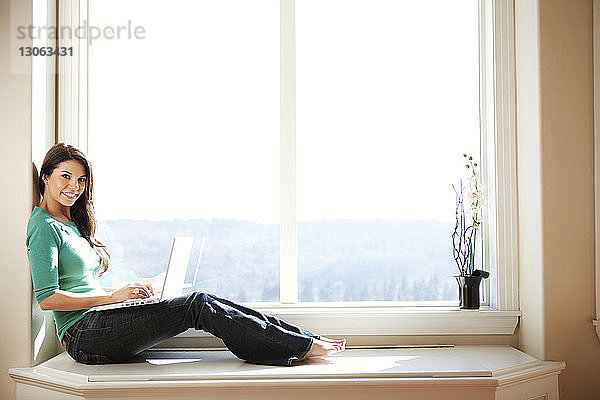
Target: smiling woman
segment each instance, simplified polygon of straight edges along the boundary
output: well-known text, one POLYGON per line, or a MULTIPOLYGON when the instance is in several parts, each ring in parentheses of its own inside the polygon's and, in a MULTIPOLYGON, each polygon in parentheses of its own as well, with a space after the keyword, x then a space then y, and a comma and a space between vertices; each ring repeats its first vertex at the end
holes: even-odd
POLYGON ((83 191, 87 180, 83 166, 79 162, 72 160, 68 160, 60 163, 51 175, 42 178, 48 188, 48 193, 54 201, 53 204, 49 204, 48 199, 44 199, 45 206, 58 205, 63 210, 55 210, 58 214, 62 211, 64 215, 65 222, 70 222, 70 208, 83 191), (76 175, 81 175, 77 179, 76 175))
POLYGON ((345 341, 325 338, 281 320, 208 293, 193 292, 148 305, 99 311, 92 309, 96 306, 149 297, 153 291, 151 285, 138 282, 130 283, 107 295, 98 279, 108 268, 109 255, 104 245, 94 238, 96 225, 92 200, 92 169, 84 154, 73 146, 58 143, 48 151, 41 168, 39 183, 43 199, 39 207, 35 207, 28 222, 26 242, 36 300, 42 309, 54 311, 58 335, 70 356, 76 361, 88 364, 101 364, 125 361, 152 346, 192 328, 206 331, 222 339, 226 346, 239 358, 255 363, 292 366, 294 362, 310 357, 327 355, 344 350, 345 341))
POLYGON ((47 152, 40 171, 39 184, 39 190, 43 197, 39 207, 45 210, 57 220, 64 223, 74 222, 81 232, 81 236, 86 240, 99 256, 102 266, 101 276, 107 269, 110 256, 105 246, 95 238, 96 222, 92 196, 93 190, 93 176, 91 164, 87 160, 84 154, 73 146, 58 143, 47 152))

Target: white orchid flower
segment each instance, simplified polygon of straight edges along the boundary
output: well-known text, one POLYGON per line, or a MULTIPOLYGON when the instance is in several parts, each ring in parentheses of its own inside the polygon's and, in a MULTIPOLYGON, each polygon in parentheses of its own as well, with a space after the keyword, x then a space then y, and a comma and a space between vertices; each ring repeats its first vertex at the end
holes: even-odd
POLYGON ((476 173, 468 174, 470 175, 466 177, 466 181, 467 180, 472 183, 474 182, 478 182, 480 177, 479 172, 474 172, 476 173))

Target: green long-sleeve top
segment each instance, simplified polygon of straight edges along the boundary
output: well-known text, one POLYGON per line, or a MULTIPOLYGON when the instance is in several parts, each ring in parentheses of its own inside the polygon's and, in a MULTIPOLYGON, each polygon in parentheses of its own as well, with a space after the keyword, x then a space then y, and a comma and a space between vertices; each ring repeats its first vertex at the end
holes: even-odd
MULTIPOLYGON (((97 291, 99 296, 105 294, 96 276, 101 264, 101 259, 88 242, 83 238, 74 222, 64 223, 57 220, 43 209, 36 206, 32 212, 27 227, 27 234, 26 243, 31 270, 34 293, 38 303, 54 293, 59 289, 70 292, 79 293, 97 291)), ((90 309, 90 308, 73 311, 53 311, 58 335, 61 342, 66 330, 81 319, 90 309)))

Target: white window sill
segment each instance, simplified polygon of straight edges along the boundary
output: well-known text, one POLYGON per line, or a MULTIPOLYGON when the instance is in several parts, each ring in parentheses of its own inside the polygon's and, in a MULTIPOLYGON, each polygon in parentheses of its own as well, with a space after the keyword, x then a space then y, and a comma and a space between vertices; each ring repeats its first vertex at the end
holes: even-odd
POLYGON ((248 364, 223 351, 175 352, 146 352, 128 364, 86 365, 75 363, 65 352, 37 367, 8 369, 9 374, 16 383, 16 399, 116 399, 159 399, 172 398, 183 399, 210 398, 233 399, 321 399, 344 398, 459 400, 467 398, 504 399, 545 398, 558 400, 558 376, 565 367, 564 362, 544 362, 508 346, 452 346, 448 348, 418 348, 367 350, 350 350, 322 359, 311 360, 293 368, 248 364))
MULTIPOLYGON (((331 303, 304 305, 266 304, 251 306, 257 310, 280 318, 286 321, 310 330, 318 334, 333 336, 356 335, 376 336, 381 335, 513 335, 522 312, 518 311, 500 311, 483 307, 479 310, 461 310, 457 307, 400 307, 396 305, 366 304, 355 306, 351 304, 331 303)), ((211 336, 204 332, 191 329, 176 337, 200 337, 211 336)))

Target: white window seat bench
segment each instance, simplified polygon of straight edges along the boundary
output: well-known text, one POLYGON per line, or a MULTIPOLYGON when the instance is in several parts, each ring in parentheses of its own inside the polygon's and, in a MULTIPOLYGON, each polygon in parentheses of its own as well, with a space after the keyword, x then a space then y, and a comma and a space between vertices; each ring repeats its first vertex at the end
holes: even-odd
POLYGON ((450 400, 454 399, 509 400, 558 400, 558 376, 565 367, 565 362, 543 362, 509 346, 458 346, 353 349, 325 358, 316 358, 292 367, 265 366, 246 363, 234 357, 230 352, 217 350, 173 352, 155 350, 142 353, 138 358, 129 363, 104 365, 87 365, 76 363, 65 352, 33 368, 11 368, 8 373, 16 382, 17 400, 122 399, 262 399, 399 399, 450 400))

